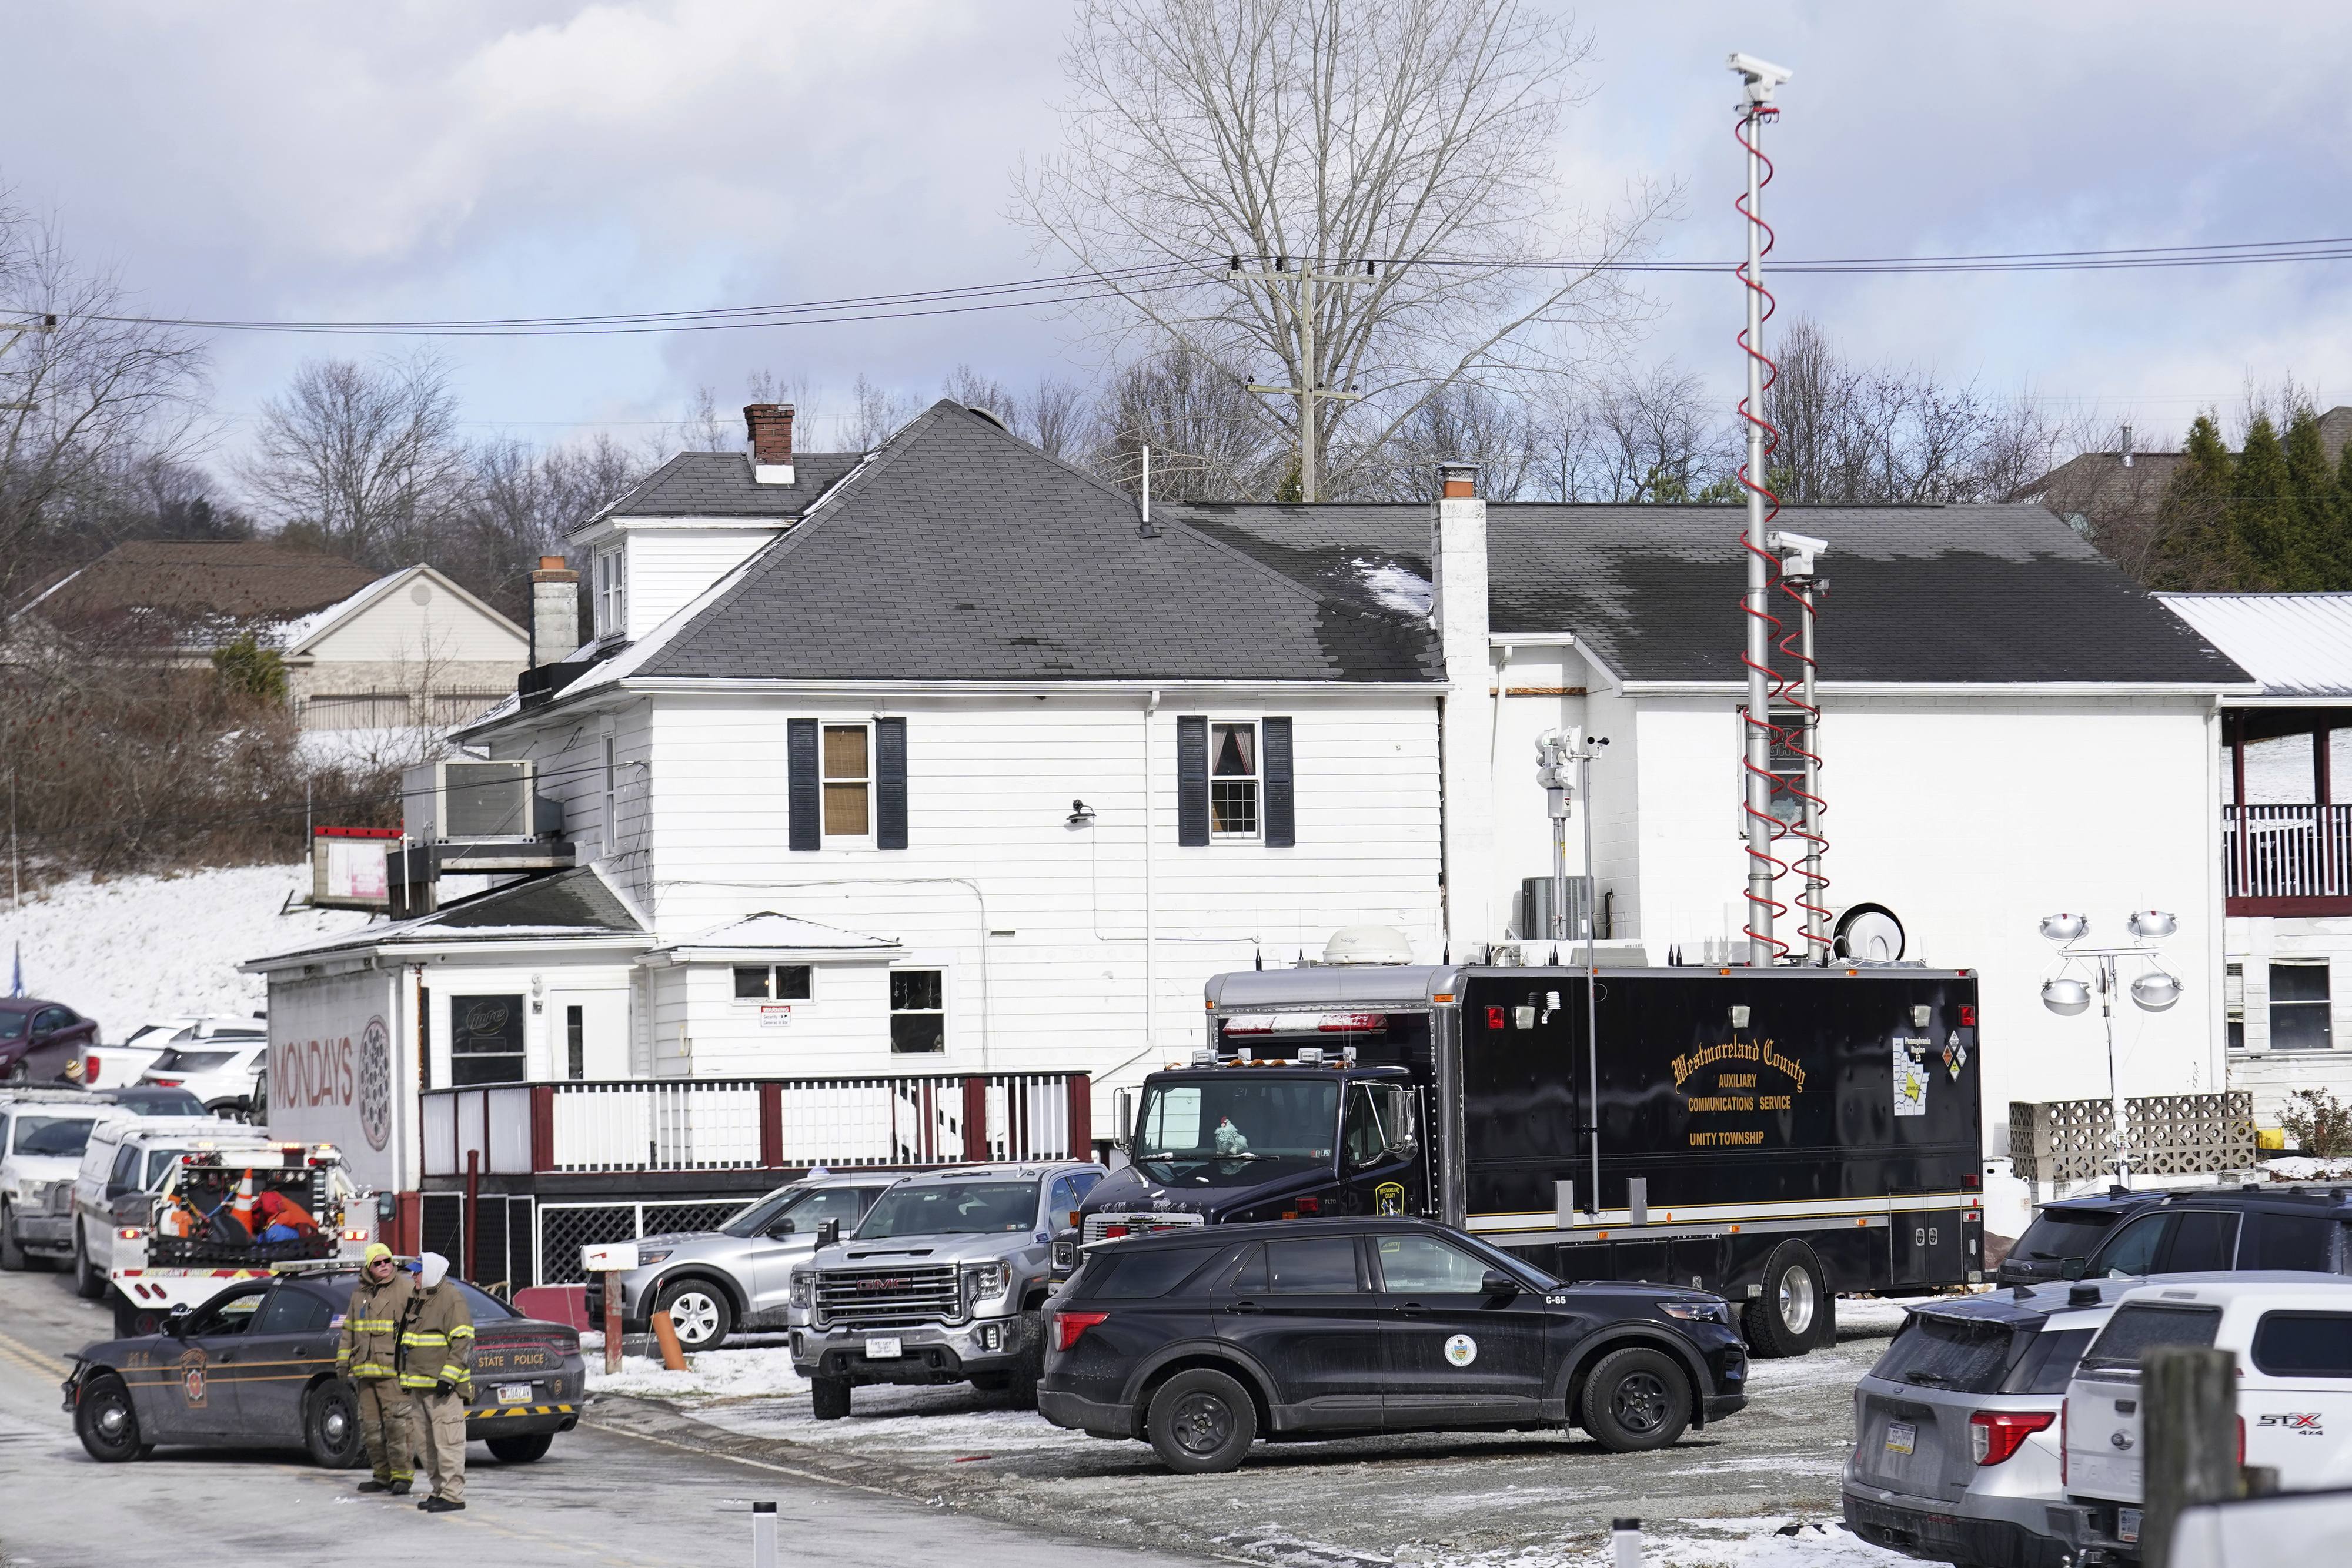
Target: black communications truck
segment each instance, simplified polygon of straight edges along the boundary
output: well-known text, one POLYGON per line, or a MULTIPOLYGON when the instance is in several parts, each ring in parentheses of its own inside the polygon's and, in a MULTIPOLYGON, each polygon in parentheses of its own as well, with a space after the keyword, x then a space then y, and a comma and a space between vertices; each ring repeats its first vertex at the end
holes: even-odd
POLYGON ((1209 1043, 1114 1100, 1126 1165, 1087 1195, 1074 1244, 1174 1226, 1392 1212, 1432 1217, 1517 1253, 1565 1280, 1620 1280, 1699 1286, 1745 1302, 1746 1335, 1757 1354, 1790 1356, 1834 1341, 1834 1295, 1864 1291, 1921 1292, 1984 1277, 1977 984, 1973 972, 1888 967, 1601 969, 1588 1031, 1587 972, 1580 968, 1402 966, 1319 967, 1220 974, 1206 985, 1209 1043))

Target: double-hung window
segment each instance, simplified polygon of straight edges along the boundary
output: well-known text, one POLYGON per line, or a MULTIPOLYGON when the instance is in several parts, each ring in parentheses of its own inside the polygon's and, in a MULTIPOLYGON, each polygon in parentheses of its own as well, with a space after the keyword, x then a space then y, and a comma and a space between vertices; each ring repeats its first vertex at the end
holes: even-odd
POLYGON ((2270 1048, 2278 1051, 2326 1049, 2331 1046, 2329 968, 2325 959, 2299 961, 2273 961, 2270 965, 2270 1048))
POLYGON ((944 1051, 945 1040, 944 975, 940 969, 893 969, 889 974, 891 1051, 895 1053, 932 1053, 944 1051))
POLYGON ((618 546, 600 550, 594 556, 593 590, 594 629, 599 639, 622 635, 625 626, 625 554, 618 546))
POLYGON ((899 716, 877 716, 868 720, 793 718, 786 722, 787 841, 793 852, 907 849, 908 787, 907 719, 899 716))
POLYGON ((1257 719, 1219 719, 1208 715, 1181 715, 1176 717, 1177 842, 1184 846, 1206 846, 1213 842, 1257 842, 1268 848, 1291 848, 1297 843, 1294 720, 1287 716, 1257 719))
POLYGON ((2228 1048, 2242 1050, 2245 1046, 2244 1005, 2245 982, 2242 963, 2225 964, 2224 988, 2225 1017, 2228 1048))
POLYGON ((785 965, 771 967, 734 967, 733 971, 733 996, 738 1000, 807 1000, 813 998, 813 967, 804 965, 785 965))
POLYGON ((1256 838, 1260 829, 1260 790, 1258 727, 1255 722, 1220 722, 1210 726, 1211 757, 1210 796, 1213 837, 1223 839, 1256 838))

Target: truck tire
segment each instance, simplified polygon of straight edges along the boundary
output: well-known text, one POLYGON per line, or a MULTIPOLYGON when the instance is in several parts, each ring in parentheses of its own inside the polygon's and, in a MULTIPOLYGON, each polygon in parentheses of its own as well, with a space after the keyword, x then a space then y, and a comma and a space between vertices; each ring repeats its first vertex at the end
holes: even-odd
POLYGON ((486 1439, 487 1445, 492 1456, 506 1464, 518 1464, 533 1462, 544 1456, 551 1447, 553 1434, 541 1432, 486 1439))
POLYGON ((1146 1424, 1150 1443, 1171 1470, 1179 1474, 1223 1473, 1240 1467, 1257 1434, 1256 1409, 1246 1389, 1233 1376, 1214 1369, 1195 1367, 1170 1377, 1154 1394, 1147 1408, 1146 1424))
POLYGON ((0 1271, 21 1271, 26 1268, 26 1254, 16 1242, 14 1234, 15 1220, 12 1206, 0 1201, 0 1271))
POLYGON ((1580 1424, 1598 1444, 1613 1452, 1648 1451, 1673 1445, 1687 1427, 1692 1412, 1692 1394, 1688 1375, 1668 1353, 1638 1345, 1605 1354, 1587 1377, 1580 1401, 1580 1424))
POLYGON ((850 1414, 852 1384, 846 1379, 819 1375, 811 1380, 812 1415, 816 1421, 830 1421, 845 1418, 850 1414))
POLYGON ((1813 1250, 1802 1242, 1789 1240, 1776 1248, 1766 1263, 1760 1295, 1746 1303, 1743 1332, 1752 1356, 1771 1359, 1802 1356, 1814 1347, 1821 1333, 1828 1295, 1825 1275, 1813 1250))
POLYGON ((1007 1375, 1006 1388, 1012 1409, 1034 1411, 1038 1405, 1038 1385, 1044 1375, 1045 1327, 1042 1309, 1033 1309, 1024 1312, 1020 1317, 1023 1348, 1018 1364, 1007 1375))
POLYGON ((365 1448, 356 1395, 349 1385, 337 1378, 316 1385, 305 1399, 302 1427, 305 1449, 314 1465, 331 1470, 351 1469, 364 1458, 365 1448))
POLYGON ((95 1301, 101 1299, 109 1288, 109 1280, 105 1271, 93 1268, 88 1259, 83 1228, 79 1223, 76 1228, 73 1259, 76 1294, 82 1299, 95 1301))
POLYGON ((160 1333, 167 1313, 163 1308, 135 1306, 118 1291, 113 1293, 115 1336, 119 1339, 142 1337, 160 1333))
POLYGON ((732 1330, 733 1311, 725 1291, 699 1279, 686 1279, 666 1285, 657 1294, 652 1312, 668 1312, 682 1351, 690 1352, 719 1348, 732 1330))
POLYGON ((150 1447, 142 1441, 132 1400, 121 1377, 109 1372, 91 1379, 82 1391, 75 1410, 75 1430, 87 1452, 100 1463, 121 1463, 142 1457, 150 1447))

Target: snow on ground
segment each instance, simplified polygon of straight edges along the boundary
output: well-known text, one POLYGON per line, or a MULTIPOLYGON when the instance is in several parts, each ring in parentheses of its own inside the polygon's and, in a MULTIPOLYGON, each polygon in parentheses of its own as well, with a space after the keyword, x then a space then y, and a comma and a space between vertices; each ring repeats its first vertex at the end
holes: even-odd
MULTIPOLYGON (((1834 1521, 1801 1521, 1787 1515, 1749 1519, 1665 1520, 1644 1521, 1641 1558, 1645 1568, 1888 1568, 1912 1560, 1857 1539, 1834 1521)), ((1393 1561, 1406 1568, 1612 1568, 1615 1561, 1613 1543, 1608 1540, 1580 1551, 1521 1546, 1467 1555, 1400 1549, 1393 1561)))
POLYGON ((2352 1159, 2323 1159, 2302 1156, 2290 1156, 2265 1161, 2259 1168, 2262 1178, 2276 1183, 2289 1183, 2342 1179, 2352 1176, 2352 1159))
POLYGON ((296 737, 297 753, 304 763, 314 768, 342 768, 362 771, 389 766, 406 767, 446 754, 446 729, 436 727, 403 726, 370 728, 305 729, 296 737))
POLYGON ((211 868, 175 874, 127 876, 97 883, 83 875, 26 895, 20 910, 0 900, 0 964, 20 952, 26 994, 58 1000, 100 1021, 104 1040, 114 1042, 150 1019, 189 1014, 248 1015, 266 1005, 263 977, 237 972, 237 963, 366 925, 365 912, 295 908, 279 915, 288 895, 307 896, 311 872, 306 865, 211 868))
POLYGON ((593 1333, 583 1335, 583 1349, 589 1364, 587 1383, 590 1392, 662 1399, 689 1409, 698 1401, 748 1397, 806 1396, 808 1383, 793 1372, 789 1346, 700 1352, 687 1356, 688 1371, 674 1373, 664 1368, 657 1357, 625 1355, 620 1374, 609 1376, 603 1372, 602 1336, 593 1333))

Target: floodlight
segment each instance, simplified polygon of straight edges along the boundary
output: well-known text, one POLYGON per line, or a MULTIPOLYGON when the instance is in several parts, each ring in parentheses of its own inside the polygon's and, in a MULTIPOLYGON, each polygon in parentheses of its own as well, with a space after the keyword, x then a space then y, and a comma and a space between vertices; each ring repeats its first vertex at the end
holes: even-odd
POLYGON ((2087 1009, 2090 999, 2087 987, 2081 980, 2061 977, 2047 981, 2042 988, 2042 998, 2045 1007, 2054 1013, 2065 1016, 2079 1014, 2087 1009))
POLYGON ((2130 993, 2135 1003, 2146 1010, 2159 1011, 2168 1009, 2179 999, 2182 989, 2179 980, 2169 974, 2158 971, 2141 976, 2131 984, 2130 993))
POLYGON ((2172 913, 2155 910, 2145 910, 2133 913, 2126 923, 2132 934, 2142 940, 2155 940, 2173 936, 2178 930, 2178 921, 2172 913))
POLYGON ((2086 935, 2089 928, 2087 917, 2081 915, 2062 913, 2043 918, 2040 924, 2040 932, 2046 939, 2062 944, 2075 941, 2086 935))

